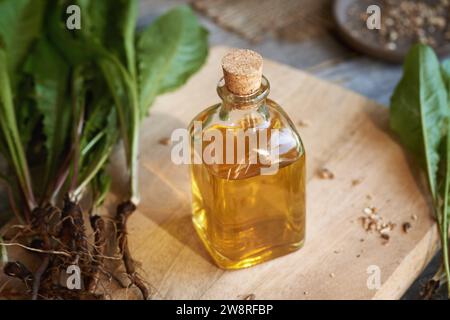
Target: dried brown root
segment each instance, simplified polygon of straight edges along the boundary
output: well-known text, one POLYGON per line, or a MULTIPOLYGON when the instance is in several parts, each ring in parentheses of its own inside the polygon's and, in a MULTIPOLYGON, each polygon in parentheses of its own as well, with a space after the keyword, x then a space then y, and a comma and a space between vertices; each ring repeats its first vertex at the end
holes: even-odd
MULTIPOLYGON (((42 260, 37 270, 32 274, 20 263, 7 265, 6 274, 22 279, 26 279, 27 288, 31 288, 31 297, 34 301, 39 298, 48 299, 63 299, 67 297, 72 299, 89 297, 97 299, 101 297, 85 290, 70 290, 61 286, 59 282, 66 267, 75 263, 80 267, 82 274, 90 275, 92 271, 98 269, 100 264, 97 260, 98 252, 90 253, 84 224, 82 208, 65 196, 63 210, 61 211, 57 208, 49 205, 45 205, 37 208, 32 212, 30 225, 33 235, 29 248, 38 253, 42 260), (51 254, 55 252, 64 252, 64 255, 51 254)), ((100 237, 96 236, 97 242, 105 240, 105 234, 100 237)), ((101 227, 101 223, 95 224, 101 227)))
POLYGON ((430 280, 426 283, 426 284, 421 295, 423 300, 431 300, 439 287, 440 286, 438 281, 430 280))
POLYGON ((103 295, 91 293, 86 291, 80 291, 72 290, 59 286, 55 286, 48 291, 51 292, 47 295, 43 297, 46 299, 59 300, 104 300, 105 298, 103 295))
POLYGON ((50 261, 50 256, 46 255, 43 260, 37 271, 35 272, 33 281, 32 292, 32 300, 37 300, 41 284, 41 280, 49 265, 50 261))
MULTIPOLYGON (((11 262, 5 265, 4 270, 5 274, 23 281, 27 289, 24 295, 33 299, 105 299, 106 295, 97 293, 97 288, 103 285, 102 278, 111 275, 106 268, 106 259, 111 258, 106 255, 109 232, 104 219, 98 216, 90 216, 90 224, 94 233, 94 244, 89 244, 83 217, 83 211, 79 204, 65 196, 62 210, 51 205, 44 205, 31 212, 29 225, 26 226, 27 232, 23 234, 22 243, 8 243, 4 245, 16 245, 36 254, 42 259, 34 274, 20 262, 11 262), (83 281, 81 289, 68 289, 63 283, 66 279, 66 271, 68 267, 75 264, 78 266, 83 276, 83 281)), ((135 209, 135 205, 125 204, 118 208, 117 216, 118 224, 118 230, 111 230, 112 234, 116 233, 122 256, 116 258, 123 261, 132 285, 138 287, 144 297, 148 297, 148 290, 136 271, 135 266, 130 254, 127 242, 126 231, 127 219, 135 209)))
POLYGON ((88 286, 87 291, 91 293, 95 293, 98 283, 100 279, 101 272, 100 267, 103 263, 104 258, 103 258, 106 247, 106 228, 105 221, 99 216, 91 216, 90 219, 90 223, 93 230, 95 234, 93 254, 97 257, 92 266, 92 274, 88 282, 88 286))
POLYGON ((60 237, 61 241, 68 246, 71 250, 82 253, 86 253, 88 250, 88 246, 87 242, 86 231, 83 218, 83 213, 81 208, 79 204, 72 201, 67 195, 64 200, 64 204, 62 212, 62 220, 63 222, 60 237))
POLYGON ((424 300, 432 300, 436 298, 437 297, 435 297, 442 284, 443 283, 439 280, 434 277, 433 278, 427 281, 422 289, 420 293, 421 298, 424 300))
POLYGON ((445 281, 445 273, 443 265, 441 264, 440 268, 438 269, 431 279, 428 280, 425 284, 420 294, 423 300, 432 300, 437 292, 441 286, 445 281))
POLYGON ((119 248, 125 268, 126 272, 130 278, 131 284, 135 285, 140 291, 145 301, 149 295, 149 291, 147 287, 142 280, 136 270, 135 262, 132 257, 129 248, 128 244, 127 229, 127 223, 128 219, 133 213, 136 209, 136 206, 130 201, 126 201, 118 205, 116 214, 117 224, 117 239, 119 248))
MULTIPOLYGON (((52 245, 50 240, 51 230, 51 220, 54 213, 59 211, 56 207, 48 205, 47 206, 39 207, 32 212, 31 223, 32 228, 40 237, 32 242, 32 247, 44 251, 52 249, 52 245)), ((37 300, 39 293, 41 285, 41 281, 43 277, 44 277, 51 262, 51 256, 44 253, 43 260, 38 268, 34 274, 32 288, 32 300, 37 300)))
POLYGON ((18 261, 14 261, 16 262, 7 262, 3 268, 3 272, 8 276, 22 280, 27 288, 30 288, 33 282, 33 275, 28 269, 25 265, 18 261))

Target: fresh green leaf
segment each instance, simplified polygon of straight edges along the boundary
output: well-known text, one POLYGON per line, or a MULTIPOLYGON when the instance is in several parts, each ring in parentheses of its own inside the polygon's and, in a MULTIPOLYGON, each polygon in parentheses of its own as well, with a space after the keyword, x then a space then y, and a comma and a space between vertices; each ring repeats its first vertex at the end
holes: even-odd
POLYGON ((105 59, 100 61, 100 65, 111 94, 114 100, 119 120, 119 125, 126 155, 127 163, 130 173, 130 197, 138 202, 138 178, 137 180, 138 160, 139 126, 140 120, 140 111, 138 103, 138 96, 136 83, 120 62, 113 56, 105 55, 105 59))
MULTIPOLYGON (((450 280, 450 266, 448 246, 449 242, 449 233, 450 205, 450 123, 447 126, 447 133, 444 142, 445 148, 441 153, 442 157, 443 167, 442 173, 439 178, 440 192, 440 197, 439 206, 437 214, 438 227, 440 230, 444 269, 447 279, 450 280)), ((447 287, 450 291, 450 282, 447 287)))
POLYGON ((443 61, 442 66, 443 70, 445 71, 447 76, 450 76, 450 59, 446 59, 448 60, 443 61))
POLYGON ((29 209, 33 209, 36 205, 32 189, 30 174, 23 146, 21 140, 17 124, 15 110, 12 98, 12 94, 7 67, 7 58, 4 50, 0 48, 0 131, 2 134, 2 140, 5 141, 7 156, 18 180, 29 209))
POLYGON ((46 38, 41 38, 26 63, 24 71, 31 75, 34 81, 34 96, 37 108, 42 117, 43 130, 45 137, 45 144, 47 151, 47 179, 55 172, 57 165, 61 160, 61 156, 66 146, 69 129, 69 122, 71 118, 71 114, 67 97, 67 88, 69 76, 69 70, 67 62, 63 59, 59 53, 46 38))
POLYGON ((92 182, 103 169, 108 160, 119 135, 117 131, 117 116, 113 108, 110 113, 106 118, 106 122, 101 132, 103 133, 100 141, 96 143, 95 149, 89 151, 82 156, 80 163, 84 163, 80 171, 80 175, 77 188, 74 192, 74 196, 76 197, 80 196, 87 186, 92 183, 92 182))
POLYGON ((4 156, 5 158, 7 155, 7 153, 6 149, 7 151, 6 142, 4 140, 3 136, 1 134, 0 136, 0 154, 4 156))
POLYGON ((391 127, 398 135, 402 143, 417 156, 419 162, 426 171, 430 190, 434 200, 437 195, 437 173, 439 161, 439 146, 446 131, 446 120, 448 113, 448 98, 444 80, 442 76, 439 61, 431 48, 423 45, 418 45, 412 48, 405 61, 403 77, 397 87, 391 100, 390 123, 391 127))
POLYGON ((443 254, 443 266, 440 270, 444 270, 450 297, 450 271, 448 245, 449 240, 448 236, 450 211, 450 125, 449 117, 450 101, 450 63, 446 62, 441 66, 432 49, 426 46, 418 45, 411 49, 405 61, 403 77, 396 89, 391 101, 390 123, 393 129, 399 136, 402 143, 415 154, 426 172, 429 186, 433 201, 433 209, 440 235, 443 254))
POLYGON ((80 144, 82 150, 82 154, 86 154, 98 141, 98 140, 102 138, 105 133, 105 121, 112 112, 114 112, 114 106, 111 98, 107 95, 103 95, 100 99, 93 101, 92 106, 93 107, 86 116, 86 118, 80 144))
MULTIPOLYGON (((445 141, 446 148, 441 153, 444 160, 445 158, 445 166, 440 178, 442 187, 441 190, 441 195, 443 206, 440 213, 437 218, 438 220, 438 224, 440 228, 443 259, 443 269, 444 269, 447 281, 447 288, 450 297, 450 270, 449 251, 448 247, 449 243, 449 232, 450 210, 450 121, 448 121, 447 128, 447 133, 445 141)), ((442 65, 442 71, 446 84, 448 99, 448 106, 450 109, 450 60, 446 60, 442 65)))
POLYGON ((101 170, 93 180, 91 184, 93 192, 93 206, 96 208, 102 206, 111 187, 112 179, 110 175, 105 171, 107 170, 101 170))
MULTIPOLYGON (((18 127, 23 145, 26 151, 30 146, 32 144, 30 149, 35 150, 37 146, 32 143, 32 139, 38 139, 40 138, 35 136, 36 131, 39 126, 41 122, 41 115, 38 109, 34 100, 26 98, 22 96, 20 97, 16 96, 17 103, 16 104, 20 107, 16 107, 18 127)), ((19 86, 19 93, 21 89, 19 86)))
MULTIPOLYGON (((130 176, 133 177, 137 176, 137 159, 138 145, 139 111, 137 87, 136 81, 135 40, 134 32, 136 26, 137 12, 137 2, 133 0, 122 0, 109 7, 109 20, 107 32, 99 32, 100 36, 107 51, 99 50, 100 59, 99 64, 112 96, 115 103, 126 154, 127 162, 130 169, 130 176)), ((133 195, 137 194, 137 179, 130 178, 130 194, 133 195)), ((94 2, 104 8, 104 3, 94 2)), ((97 16, 97 20, 103 19, 97 16)), ((97 12, 100 10, 95 10, 92 12, 97 12)))
POLYGON ((82 134, 81 147, 82 148, 81 155, 82 163, 88 166, 93 154, 101 152, 117 142, 118 135, 117 130, 117 116, 116 111, 108 100, 104 102, 109 104, 105 107, 105 104, 100 104, 88 118, 85 123, 86 124, 82 134))
POLYGON ((93 38, 110 52, 117 56, 122 63, 127 67, 130 75, 135 76, 135 30, 137 18, 137 0, 117 0, 113 2, 109 0, 84 0, 79 2, 81 10, 84 14, 84 27, 89 36, 93 38))
POLYGON ((199 69, 206 59, 208 51, 207 32, 199 23, 196 17, 188 6, 179 6, 158 18, 152 25, 139 34, 137 42, 137 53, 139 80, 139 100, 141 111, 141 115, 146 115, 148 109, 157 95, 174 89, 185 83, 190 76, 199 69))
MULTIPOLYGON (((123 51, 118 55, 122 57, 122 61, 126 61, 126 64, 128 71, 133 79, 137 78, 136 77, 135 34, 136 23, 137 19, 137 1, 133 0, 120 0, 114 4, 116 13, 121 13, 116 17, 118 24, 115 25, 119 27, 116 33, 118 35, 122 38, 120 42, 123 46, 123 51), (119 5, 119 9, 115 6, 119 5)), ((116 39, 116 37, 110 37, 111 38, 116 39)))
POLYGON ((449 100, 449 109, 450 107, 450 58, 442 63, 442 70, 443 76, 446 82, 447 89, 449 100))
POLYGON ((66 15, 67 1, 63 0, 53 0, 52 5, 47 8, 46 34, 51 43, 56 47, 57 47, 61 55, 69 62, 71 66, 75 66, 79 64, 90 62, 96 54, 99 44, 89 37, 87 30, 83 26, 83 21, 86 18, 82 11, 81 23, 82 23, 81 31, 76 29, 72 30, 68 29, 66 25, 67 13, 66 15))
POLYGON ((41 33, 42 23, 47 0, 0 0, 0 37, 2 38, 8 61, 8 69, 11 80, 16 76, 16 72, 21 63, 23 63, 28 51, 35 40, 41 33))

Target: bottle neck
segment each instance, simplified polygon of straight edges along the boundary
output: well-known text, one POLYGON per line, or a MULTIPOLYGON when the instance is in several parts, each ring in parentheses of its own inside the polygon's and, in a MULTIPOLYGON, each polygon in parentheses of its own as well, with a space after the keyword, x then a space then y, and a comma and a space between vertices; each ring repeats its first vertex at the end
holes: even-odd
POLYGON ((219 82, 217 86, 217 90, 218 94, 223 101, 222 108, 229 110, 250 110, 257 109, 264 104, 267 97, 270 91, 270 85, 267 79, 262 75, 261 85, 259 89, 255 92, 249 95, 244 96, 235 94, 228 90, 226 86, 223 77, 219 82))

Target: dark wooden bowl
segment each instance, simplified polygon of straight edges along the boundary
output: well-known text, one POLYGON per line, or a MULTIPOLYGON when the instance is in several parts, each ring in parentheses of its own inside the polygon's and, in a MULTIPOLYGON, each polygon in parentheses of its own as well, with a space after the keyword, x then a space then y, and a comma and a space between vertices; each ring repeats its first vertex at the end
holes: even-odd
MULTIPOLYGON (((358 21, 358 16, 352 16, 348 13, 349 7, 360 1, 356 0, 335 0, 333 4, 333 13, 337 28, 338 33, 343 40, 356 50, 364 54, 386 61, 396 63, 402 62, 409 49, 414 43, 408 42, 400 43, 395 50, 391 50, 383 46, 376 40, 377 32, 376 30, 368 30, 363 22, 358 21), (358 32, 357 27, 358 28, 365 28, 364 32, 358 32)), ((450 43, 446 43, 444 42, 434 49, 440 57, 446 56, 450 54, 450 43)), ((361 14, 365 13, 367 8, 361 10, 361 14)), ((372 4, 377 4, 378 1, 374 0, 372 4)))

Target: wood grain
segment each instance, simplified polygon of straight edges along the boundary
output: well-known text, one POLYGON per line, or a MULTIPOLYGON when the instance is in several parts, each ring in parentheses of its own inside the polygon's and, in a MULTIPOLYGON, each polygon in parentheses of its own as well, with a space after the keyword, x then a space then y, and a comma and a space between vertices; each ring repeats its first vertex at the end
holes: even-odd
MULTIPOLYGON (((211 49, 208 64, 180 90, 160 97, 152 108, 150 117, 144 121, 141 139, 140 178, 142 201, 138 211, 129 221, 130 245, 136 259, 142 263, 141 269, 146 279, 154 288, 154 299, 240 299, 252 293, 258 299, 398 299, 418 275, 435 252, 437 245, 437 235, 424 194, 413 172, 415 168, 402 149, 390 135, 387 125, 388 111, 366 98, 292 68, 265 59, 264 73, 272 85, 271 97, 282 105, 296 124, 301 120, 310 124, 298 128, 304 142, 307 154, 307 234, 305 247, 294 253, 251 268, 237 271, 224 271, 215 266, 197 237, 190 220, 190 185, 187 167, 174 165, 170 159, 171 147, 157 142, 163 138, 169 137, 174 129, 186 127, 191 119, 204 108, 219 101, 215 91, 216 84, 221 76, 220 59, 228 50, 222 46, 211 49), (383 245, 379 236, 365 232, 358 220, 366 206, 375 206, 386 220, 397 224, 388 245, 383 245), (377 265, 381 271, 381 289, 369 290, 367 286, 367 267, 377 265), (332 180, 319 179, 316 171, 325 166, 335 174, 332 180), (402 233, 401 224, 409 220, 414 226, 408 234, 402 233), (419 217, 417 221, 410 220, 413 213, 419 217)), ((117 150, 111 169, 117 186, 125 178, 120 174, 123 161, 122 152, 117 150)), ((114 189, 108 203, 116 202, 123 190, 114 189)), ((131 291, 119 290, 113 296, 121 298, 129 295, 131 291)))
POLYGON ((214 87, 220 76, 220 59, 226 52, 227 48, 213 48, 207 65, 180 90, 159 98, 144 125, 142 140, 141 169, 142 202, 139 212, 130 221, 131 245, 137 259, 141 261, 148 281, 157 289, 159 297, 167 299, 237 299, 252 293, 259 299, 375 299, 399 298, 417 276, 436 250, 437 237, 427 203, 411 170, 415 170, 400 146, 390 136, 387 126, 388 111, 361 96, 288 67, 266 60, 263 71, 272 84, 271 97, 282 105, 297 124, 300 119, 310 125, 298 128, 306 146, 308 175, 307 194, 307 237, 305 247, 298 252, 252 268, 238 271, 223 271, 215 266, 200 243, 190 222, 190 187, 187 167, 174 165, 170 159, 171 148, 157 143, 162 137, 169 137, 174 129, 187 126, 189 121, 204 108, 218 102, 214 87), (397 224, 388 245, 384 246, 379 236, 365 232, 358 221, 363 209, 370 205, 375 206, 384 218, 397 224), (368 265, 378 265, 381 270, 382 287, 377 291, 367 289, 368 265), (336 175, 334 180, 320 180, 316 173, 324 165, 336 175), (407 234, 402 233, 401 224, 410 220, 414 228, 407 234), (411 220, 413 213, 419 217, 416 222, 411 220), (355 187, 352 182, 356 179, 361 181, 355 187))

